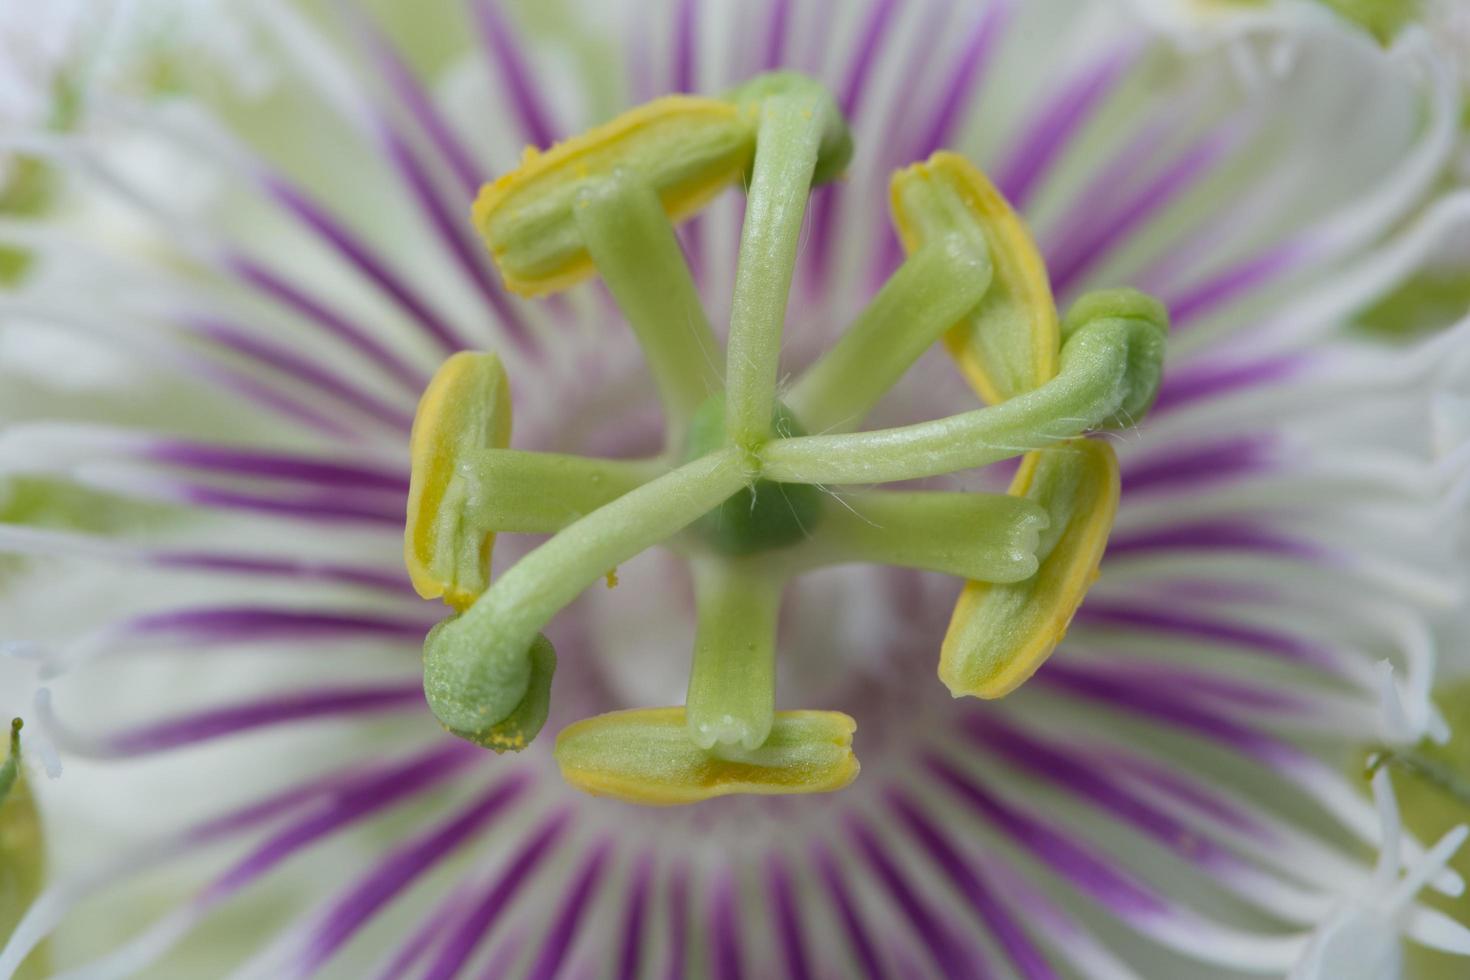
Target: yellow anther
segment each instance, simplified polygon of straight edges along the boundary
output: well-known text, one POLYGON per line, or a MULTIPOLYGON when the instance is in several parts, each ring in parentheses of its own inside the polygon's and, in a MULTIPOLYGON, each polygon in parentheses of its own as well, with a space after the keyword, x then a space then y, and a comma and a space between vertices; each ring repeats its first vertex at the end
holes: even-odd
POLYGON ((890 190, 894 220, 907 253, 914 253, 925 243, 946 234, 982 235, 993 265, 993 281, 978 306, 945 334, 945 343, 974 389, 993 405, 1040 386, 1056 374, 1060 340, 1057 314, 1045 266, 1026 226, 984 174, 961 155, 943 151, 895 173, 890 190))
POLYGON ((473 222, 485 241, 510 290, 533 297, 562 290, 593 274, 594 264, 582 242, 573 212, 580 189, 587 181, 622 171, 636 173, 654 189, 671 221, 685 219, 746 172, 753 155, 757 118, 753 109, 714 99, 671 95, 651 102, 543 152, 528 148, 518 168, 482 188, 473 210, 473 222))
POLYGON ((1028 680, 1057 646, 1096 576, 1118 506, 1120 483, 1116 456, 1107 442, 1079 438, 1055 448, 1027 454, 1008 492, 1033 500, 1049 513, 1051 524, 1041 537, 1039 572, 1029 579, 1011 584, 968 583, 957 604, 942 647, 939 675, 954 696, 1003 697, 1028 680))
POLYGON ((509 443, 512 414, 509 383, 498 356, 481 352, 460 352, 449 358, 436 372, 419 403, 410 441, 411 471, 404 545, 405 563, 415 590, 425 599, 440 597, 456 611, 463 611, 487 588, 494 533, 475 519, 475 507, 482 492, 473 479, 473 471, 459 465, 472 451, 505 447, 509 443))
POLYGON ((557 738, 555 754, 565 780, 588 793, 645 805, 682 805, 731 794, 796 794, 829 792, 844 788, 858 775, 859 764, 850 747, 856 723, 845 713, 822 711, 777 711, 770 736, 760 748, 750 751, 721 750, 718 755, 698 748, 689 738, 683 707, 619 711, 580 721, 563 730, 557 738))

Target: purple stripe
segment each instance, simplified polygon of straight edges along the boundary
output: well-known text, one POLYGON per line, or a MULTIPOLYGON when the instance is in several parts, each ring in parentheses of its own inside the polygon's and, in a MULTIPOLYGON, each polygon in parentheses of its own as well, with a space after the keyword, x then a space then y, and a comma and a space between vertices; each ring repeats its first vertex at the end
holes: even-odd
POLYGON ((687 866, 679 865, 673 871, 669 883, 667 910, 669 917, 668 958, 664 975, 667 980, 683 980, 686 975, 688 959, 688 929, 690 892, 689 871, 687 866))
POLYGON ((917 892, 875 835, 855 813, 846 818, 847 835, 855 844, 912 927, 943 976, 951 980, 984 979, 986 972, 979 951, 960 935, 943 924, 917 892))
POLYGON ((674 22, 672 79, 671 84, 673 92, 685 93, 694 91, 698 0, 679 0, 674 22))
POLYGON ((292 309, 321 326, 330 334, 360 353, 400 383, 415 397, 426 387, 429 379, 425 373, 411 366, 374 337, 333 309, 257 261, 242 254, 237 253, 226 256, 225 263, 229 270, 285 307, 292 309))
POLYGON ((1279 838, 1274 831, 1219 794, 1197 782, 1188 780, 1177 772, 1141 759, 1130 753, 1119 751, 1111 751, 1094 755, 1099 765, 1112 767, 1132 775, 1169 796, 1225 826, 1270 843, 1279 843, 1279 838))
POLYGON ((1202 400, 1212 399, 1237 393, 1244 389, 1291 379, 1301 373, 1312 360, 1307 354, 1291 353, 1250 361, 1226 364, 1211 360, 1171 368, 1165 375, 1152 414, 1156 416, 1164 412, 1178 409, 1202 400))
POLYGON ((213 386, 232 392, 306 428, 353 443, 360 442, 363 435, 336 418, 322 413, 243 372, 219 364, 209 359, 197 357, 180 357, 181 375, 209 390, 213 386))
POLYGON ((523 928, 515 928, 492 950, 487 959, 485 968, 480 975, 480 980, 522 980, 519 976, 512 973, 521 956, 522 951, 526 944, 526 934, 523 928))
POLYGON ((450 353, 466 346, 461 336, 380 256, 314 199, 280 175, 268 172, 261 176, 262 187, 297 219, 335 249, 372 284, 415 320, 450 353))
POLYGON ((436 941, 450 929, 470 900, 473 890, 469 881, 459 881, 420 922, 418 926, 398 948, 386 964, 376 975, 375 980, 400 980, 407 975, 409 968, 421 958, 436 941))
POLYGON ((423 709, 422 682, 403 683, 356 687, 298 690, 259 700, 188 714, 165 721, 102 736, 100 742, 104 756, 113 757, 137 755, 166 750, 278 725, 423 709))
POLYGON ((314 391, 330 395, 343 404, 394 429, 406 432, 411 427, 412 415, 353 384, 301 354, 297 349, 254 337, 232 324, 212 318, 193 318, 184 324, 187 329, 279 373, 308 385, 314 391))
POLYGON ((875 0, 870 4, 868 16, 864 23, 856 49, 838 93, 837 99, 844 115, 850 122, 856 119, 869 88, 868 84, 872 77, 872 69, 877 60, 886 40, 891 36, 887 28, 897 11, 897 0, 875 0))
POLYGON ((1088 700, 1206 738, 1281 771, 1300 761, 1301 753, 1294 746, 1233 720, 1206 706, 1172 696, 1161 696, 1161 692, 1132 678, 1112 676, 1107 670, 1060 662, 1053 659, 1031 681, 1045 688, 1088 700))
POLYGON ((711 944, 712 973, 715 980, 740 980, 744 977, 743 948, 743 939, 736 896, 736 884, 732 872, 727 871, 718 878, 710 897, 709 924, 711 944))
POLYGON ((353 611, 296 610, 259 606, 240 605, 184 608, 142 615, 127 622, 123 628, 124 636, 147 637, 170 634, 194 643, 229 643, 275 639, 356 639, 368 637, 421 641, 430 624, 416 619, 375 615, 353 611))
POLYGON ((183 839, 194 844, 207 843, 246 830, 311 802, 333 797, 370 783, 392 768, 378 763, 316 776, 243 807, 196 825, 182 835, 183 839))
POLYGON ((479 944, 487 938, 517 895, 556 846, 571 820, 570 810, 555 812, 548 820, 532 824, 540 828, 521 841, 511 852, 514 857, 463 920, 459 923, 424 975, 422 980, 449 980, 457 974, 479 944))
POLYGON ((872 980, 884 980, 887 974, 871 939, 869 930, 853 900, 848 884, 831 852, 821 843, 813 843, 811 856, 827 894, 834 905, 847 936, 851 950, 864 975, 872 980))
MULTIPOLYGON (((892 35, 886 28, 897 10, 896 0, 875 0, 870 6, 854 55, 837 95, 838 103, 850 125, 854 125, 872 75, 872 69, 886 40, 892 35)), ((819 294, 830 270, 831 242, 836 214, 841 204, 844 187, 839 183, 816 190, 811 201, 812 224, 806 252, 811 274, 811 293, 819 294)))
POLYGON ((925 757, 924 764, 932 775, 979 816, 1005 834, 1083 893, 1102 904, 1120 918, 1135 923, 1167 915, 1171 909, 1168 903, 1146 886, 1058 829, 1032 815, 1015 809, 990 794, 979 783, 933 753, 925 757))
POLYGON ((1057 980, 1058 976, 1041 952, 1000 903, 971 863, 908 794, 891 788, 885 795, 887 802, 940 870, 965 897, 1000 945, 1023 980, 1057 980))
POLYGON ((505 334, 520 349, 530 352, 535 346, 527 326, 506 296, 499 282, 488 268, 483 249, 469 237, 469 223, 451 212, 422 163, 403 139, 382 123, 381 137, 386 152, 416 201, 424 218, 451 256, 458 268, 498 317, 505 334))
POLYGON ((1290 662, 1311 665, 1334 673, 1338 672, 1337 659, 1328 647, 1279 630, 1212 618, 1200 613, 1164 609, 1152 604, 1144 605, 1101 601, 1086 603, 1077 613, 1076 621, 1089 627, 1140 630, 1228 646, 1278 658, 1290 662))
POLYGON ((1215 700, 1228 702, 1238 707, 1296 716, 1312 713, 1314 709, 1309 701, 1274 686, 1265 686, 1235 679, 1204 670, 1185 668, 1150 660, 1133 659, 1109 654, 1107 661, 1108 673, 1121 679, 1132 677, 1140 682, 1185 700, 1215 700))
POLYGON ((389 770, 378 778, 335 796, 324 809, 316 810, 274 834, 209 885, 200 895, 200 903, 209 905, 228 897, 307 846, 346 827, 360 822, 380 810, 426 791, 471 764, 474 758, 453 745, 444 744, 430 752, 420 754, 389 770))
POLYGON ((1002 33, 1013 12, 1012 0, 994 0, 973 27, 960 56, 952 68, 949 79, 941 88, 941 100, 910 157, 917 160, 925 158, 948 143, 958 120, 974 96, 1002 33))
POLYGON ((977 855, 976 862, 998 892, 1005 896, 1009 908, 1019 907, 1025 920, 1036 929, 1044 932, 1050 941, 1049 947, 1056 948, 1085 935, 1075 920, 1036 887, 1034 882, 992 852, 977 855))
POLYGON ((1281 461, 1276 438, 1270 435, 1255 434, 1208 442, 1171 446, 1128 461, 1122 471, 1122 489, 1130 500, 1143 493, 1197 488, 1201 485, 1255 474, 1274 466, 1281 461))
MULTIPOLYGON (((1101 210, 1117 199, 1122 189, 1136 182, 1186 117, 1180 105, 1171 103, 1168 110, 1143 119, 1105 164, 1091 169, 1092 175, 1079 191, 1073 194, 1061 216, 1046 234, 1042 249, 1054 288, 1059 293, 1066 287, 1068 278, 1076 273, 1064 274, 1086 242, 1104 233, 1115 221, 1116 209, 1101 210)), ((1145 184, 1144 191, 1155 182, 1149 179, 1145 184)))
POLYGON ((166 439, 152 442, 145 451, 146 458, 164 464, 229 473, 252 478, 314 483, 340 489, 379 490, 406 498, 408 487, 407 475, 393 468, 333 462, 314 457, 281 452, 166 439))
POLYGON ((786 41, 790 30, 791 0, 773 0, 767 26, 765 52, 762 71, 771 71, 781 67, 785 54, 786 41))
POLYGON ((631 892, 628 899, 622 929, 622 939, 617 977, 621 980, 633 980, 641 974, 645 936, 644 924, 646 919, 653 872, 653 858, 646 853, 637 860, 633 874, 631 892))
POLYGON ((583 864, 574 883, 564 897, 553 926, 546 938, 530 971, 527 975, 528 980, 555 980, 567 955, 573 947, 588 904, 595 896, 604 876, 612 850, 610 842, 602 841, 583 864))
POLYGON ((517 771, 499 782, 456 815, 428 832, 391 851, 379 861, 344 894, 331 904, 308 940, 299 966, 303 973, 313 973, 322 966, 384 906, 402 895, 411 884, 445 857, 481 831, 527 788, 530 781, 526 773, 517 771))
POLYGON ((1296 268, 1307 253, 1299 242, 1284 242, 1228 267, 1197 284, 1172 295, 1166 302, 1174 330, 1183 329, 1268 282, 1282 276, 1296 268))
POLYGON ((766 885, 772 899, 771 913, 775 930, 779 939, 787 976, 793 980, 809 980, 812 976, 806 944, 800 908, 785 857, 772 852, 766 859, 766 885))
POLYGON ((1174 551, 1223 551, 1257 553, 1309 562, 1327 562, 1333 559, 1332 553, 1307 539, 1290 535, 1245 520, 1219 520, 1167 525, 1156 529, 1126 532, 1115 536, 1108 544, 1106 557, 1114 559, 1124 556, 1174 551))
MULTIPOLYGON (((923 160, 949 142, 955 125, 973 97, 1014 9, 1012 0, 994 0, 975 23, 946 81, 942 84, 939 104, 919 136, 901 156, 904 161, 923 160)), ((880 280, 885 279, 898 264, 901 249, 897 238, 891 232, 885 235, 873 275, 880 280)), ((904 112, 912 111, 912 102, 903 107, 904 112)), ((905 145, 894 139, 893 144, 905 145)))
POLYGON ((232 509, 296 519, 320 521, 377 524, 399 529, 405 521, 402 502, 384 501, 380 495, 348 495, 340 491, 314 491, 285 496, 266 496, 179 480, 169 483, 173 498, 190 505, 214 508, 232 509))
POLYGON ((353 22, 366 42, 369 54, 389 88, 414 119, 455 175, 465 197, 473 197, 487 176, 430 98, 415 74, 404 61, 396 47, 357 5, 347 7, 352 16, 353 22))
POLYGON ((1162 811, 1107 777, 1106 770, 1097 768, 1071 751, 1031 738, 1014 727, 985 716, 971 714, 962 721, 961 726, 966 735, 984 750, 1034 778, 1049 782, 1066 792, 1084 800, 1183 858, 1208 870, 1223 870, 1240 865, 1238 859, 1199 831, 1162 811))
POLYGON ((357 586, 401 596, 412 595, 408 579, 402 571, 388 571, 378 568, 316 563, 296 560, 182 551, 159 551, 150 554, 150 561, 159 567, 272 578, 292 578, 357 586))
POLYGON ((997 170, 997 186, 1016 210, 1024 209, 1037 186, 1042 182, 1080 129, 1091 117, 1104 96, 1108 94, 1135 60, 1136 48, 1112 52, 1098 63, 1083 70, 1063 87, 1040 112, 1007 159, 997 170))
POLYGON ((1097 212, 1103 210, 1117 192, 1116 186, 1091 186, 1078 203, 1079 210, 1091 219, 1092 226, 1060 240, 1054 257, 1049 256, 1048 266, 1056 293, 1066 293, 1099 263, 1113 254, 1117 245, 1141 225, 1155 217, 1187 190, 1194 186, 1227 156, 1234 143, 1217 133, 1205 138, 1118 206, 1107 210, 1105 218, 1097 219, 1097 212))
POLYGON ((511 104, 526 138, 537 147, 548 148, 556 141, 556 129, 551 123, 548 108, 539 97, 539 85, 523 56, 523 47, 500 9, 499 0, 474 0, 472 8, 486 53, 500 77, 511 99, 511 104))

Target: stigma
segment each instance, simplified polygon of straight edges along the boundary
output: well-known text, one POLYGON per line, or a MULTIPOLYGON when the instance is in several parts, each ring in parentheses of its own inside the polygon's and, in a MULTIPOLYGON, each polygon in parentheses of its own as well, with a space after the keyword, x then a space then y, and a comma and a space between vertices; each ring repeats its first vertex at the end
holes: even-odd
POLYGON ((890 206, 907 257, 832 348, 789 384, 778 384, 778 359, 807 200, 813 186, 840 177, 855 148, 833 96, 810 78, 781 72, 758 77, 719 98, 662 98, 546 151, 527 150, 520 167, 482 189, 472 219, 509 288, 528 297, 553 294, 596 276, 609 288, 644 352, 666 421, 664 451, 643 460, 606 459, 512 449, 511 380, 494 352, 464 352, 448 359, 428 386, 415 417, 404 559, 420 596, 443 599, 452 612, 427 637, 424 653, 425 698, 446 730, 495 751, 522 750, 546 721, 556 655, 542 630, 580 593, 644 550, 664 546, 689 562, 698 620, 685 704, 621 711, 577 722, 557 737, 556 756, 566 779, 585 791, 642 804, 684 804, 733 793, 815 793, 840 789, 858 776, 853 719, 838 711, 776 711, 776 626, 785 585, 794 576, 829 564, 867 562, 938 571, 965 581, 938 659, 939 677, 955 697, 999 698, 1024 683, 1055 649, 1097 573, 1119 499, 1118 468, 1110 446, 1088 433, 1133 424, 1148 411, 1158 390, 1168 321, 1160 303, 1128 289, 1091 294, 1059 317, 1044 264, 1024 224, 983 173, 957 154, 940 152, 893 175, 890 206), (746 201, 727 340, 716 336, 673 228, 720 194, 743 187, 746 201), (863 430, 862 421, 916 360, 941 343, 979 396, 973 410, 893 429, 863 430), (1024 456, 1008 493, 995 494, 880 489, 880 485, 955 472, 1024 456), (548 539, 490 581, 492 550, 497 533, 548 533, 548 539), (841 487, 843 506, 833 506, 827 490, 841 487))

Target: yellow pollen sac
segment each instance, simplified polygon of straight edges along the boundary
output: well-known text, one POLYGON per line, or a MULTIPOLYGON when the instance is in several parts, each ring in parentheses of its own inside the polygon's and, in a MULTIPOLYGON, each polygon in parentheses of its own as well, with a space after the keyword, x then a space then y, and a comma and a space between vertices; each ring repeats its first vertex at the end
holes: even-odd
POLYGON ((566 781, 587 793, 644 805, 663 806, 691 804, 730 794, 801 794, 830 792, 844 788, 857 776, 860 766, 850 747, 856 723, 845 713, 825 711, 777 711, 769 738, 757 749, 747 751, 724 748, 715 753, 698 748, 689 738, 684 707, 616 711, 574 723, 559 733, 554 753, 566 781))
POLYGON ((1056 374, 1060 347, 1058 319, 1045 266, 1027 228, 987 177, 964 157, 945 150, 895 173, 890 186, 892 214, 906 252, 911 254, 928 242, 948 233, 983 237, 994 267, 991 285, 975 309, 946 333, 944 342, 972 386, 986 402, 994 405, 1040 386, 1056 374))
POLYGON ((1008 492, 1039 504, 1049 515, 1051 524, 1041 535, 1038 573, 1023 581, 1004 585, 969 581, 957 604, 941 649, 939 676, 955 697, 1001 698, 1029 679, 1061 641, 1088 588, 1094 583, 1119 502, 1120 482, 1116 457, 1108 442, 1077 439, 1056 447, 1027 454, 1008 492))
POLYGON ((434 375, 420 401, 413 424, 410 442, 411 470, 404 544, 405 563, 413 586, 421 598, 441 598, 456 611, 464 612, 487 587, 494 533, 476 518, 477 505, 484 490, 476 485, 473 469, 459 465, 469 453, 488 448, 505 448, 509 443, 512 413, 508 378, 498 357, 488 352, 460 352, 447 359, 434 375))
POLYGON ((756 109, 709 98, 670 95, 626 112, 607 123, 541 152, 528 147, 519 167, 483 187, 473 207, 472 221, 484 240, 511 291, 529 297, 561 291, 594 274, 595 266, 583 243, 573 212, 585 183, 622 171, 636 174, 653 188, 672 222, 686 218, 744 175, 752 160, 758 116, 756 109))

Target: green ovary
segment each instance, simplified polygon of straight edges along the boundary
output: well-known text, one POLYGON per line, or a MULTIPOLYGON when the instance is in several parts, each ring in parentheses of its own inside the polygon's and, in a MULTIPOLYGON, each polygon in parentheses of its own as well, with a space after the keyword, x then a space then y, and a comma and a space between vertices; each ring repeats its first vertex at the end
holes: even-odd
MULTIPOLYGON (((696 522, 693 528, 704 541, 723 554, 743 556, 792 545, 808 538, 822 515, 822 493, 812 485, 756 480, 753 484, 737 492, 696 522)), ((690 431, 688 459, 697 459, 722 446, 725 439, 725 402, 723 396, 716 395, 705 402, 695 414, 690 431)), ((806 435, 789 409, 777 402, 772 423, 772 436, 790 437, 806 435)))

